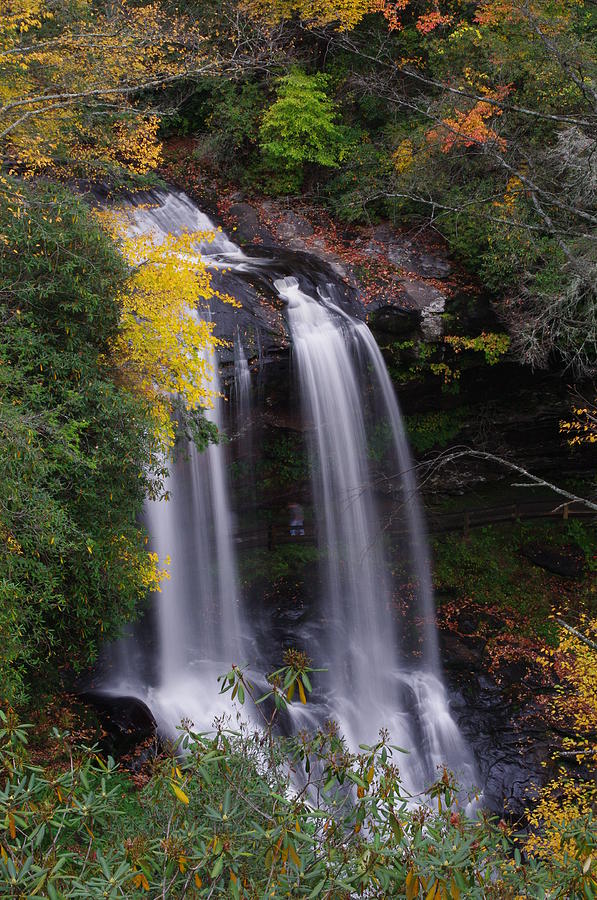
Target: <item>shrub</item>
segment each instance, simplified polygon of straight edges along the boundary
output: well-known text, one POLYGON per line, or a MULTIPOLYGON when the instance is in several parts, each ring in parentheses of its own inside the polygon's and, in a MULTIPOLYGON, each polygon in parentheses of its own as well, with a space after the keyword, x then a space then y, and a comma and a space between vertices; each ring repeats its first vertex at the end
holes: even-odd
POLYGON ((31 766, 26 757, 27 727, 2 713, 0 725, 0 765, 6 784, 0 795, 0 820, 6 823, 0 842, 0 883, 4 897, 45 896, 51 899, 132 897, 323 898, 338 900, 360 895, 376 898, 435 898, 592 897, 595 885, 590 855, 596 844, 591 813, 568 824, 565 848, 559 857, 523 860, 503 821, 497 826, 485 817, 466 818, 450 775, 445 770, 427 792, 428 805, 414 804, 401 784, 397 764, 401 750, 390 745, 384 732, 373 746, 363 745, 359 753, 350 753, 333 723, 312 735, 302 733, 288 740, 275 737, 272 728, 277 715, 295 700, 306 704, 313 671, 303 653, 288 650, 285 666, 271 675, 269 692, 258 699, 242 670, 235 668, 221 678, 222 688, 243 703, 250 695, 263 711, 264 731, 255 731, 244 725, 233 729, 220 720, 213 735, 197 734, 185 726, 173 755, 160 759, 146 787, 134 796, 111 759, 104 763, 92 749, 73 751, 66 735, 57 736, 67 750, 67 762, 60 771, 31 766))

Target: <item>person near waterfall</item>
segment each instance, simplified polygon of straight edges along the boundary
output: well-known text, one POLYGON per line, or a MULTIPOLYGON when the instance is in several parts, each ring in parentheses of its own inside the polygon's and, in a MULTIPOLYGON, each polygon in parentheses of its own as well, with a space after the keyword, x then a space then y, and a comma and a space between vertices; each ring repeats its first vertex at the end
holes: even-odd
POLYGON ((302 506, 297 503, 289 503, 288 506, 290 517, 290 536, 304 536, 305 533, 304 528, 304 512, 302 506))

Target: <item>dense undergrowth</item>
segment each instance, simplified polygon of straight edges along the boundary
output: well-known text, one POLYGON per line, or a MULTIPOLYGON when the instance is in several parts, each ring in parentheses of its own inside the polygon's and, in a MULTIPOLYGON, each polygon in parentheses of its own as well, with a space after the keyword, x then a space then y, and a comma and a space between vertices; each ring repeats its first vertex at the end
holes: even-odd
POLYGON ((553 608, 575 619, 579 613, 590 613, 597 604, 596 587, 595 528, 578 521, 572 521, 567 524, 534 522, 489 526, 472 529, 468 535, 453 533, 434 538, 434 583, 440 596, 451 598, 457 597, 459 603, 470 601, 488 609, 517 612, 518 621, 515 629, 520 630, 520 621, 525 620, 524 630, 527 636, 553 638, 556 628, 550 618, 553 608), (577 579, 562 577, 533 564, 524 554, 525 546, 537 542, 557 553, 571 554, 582 563, 584 573, 577 579))
MULTIPOLYGON (((220 722, 212 735, 198 734, 183 725, 178 743, 157 758, 142 790, 133 790, 127 776, 93 750, 75 746, 56 731, 54 752, 66 762, 33 766, 27 752, 28 727, 3 714, 0 731, 0 765, 6 785, 0 793, 0 812, 6 823, 0 842, 0 895, 10 897, 45 896, 49 898, 160 897, 304 898, 395 897, 446 900, 525 897, 592 898, 597 888, 590 858, 596 846, 591 812, 580 808, 576 816, 550 827, 550 846, 538 839, 532 855, 522 855, 518 838, 504 822, 466 814, 467 796, 460 796, 450 774, 443 769, 424 796, 412 798, 400 780, 400 751, 382 733, 377 743, 350 754, 332 722, 322 732, 282 740, 272 733, 276 713, 294 700, 307 701, 313 671, 304 655, 294 652, 287 657, 287 665, 272 676, 260 730, 241 722, 240 715, 220 722)), ((242 670, 234 669, 222 678, 222 687, 241 701, 257 699, 242 670)))

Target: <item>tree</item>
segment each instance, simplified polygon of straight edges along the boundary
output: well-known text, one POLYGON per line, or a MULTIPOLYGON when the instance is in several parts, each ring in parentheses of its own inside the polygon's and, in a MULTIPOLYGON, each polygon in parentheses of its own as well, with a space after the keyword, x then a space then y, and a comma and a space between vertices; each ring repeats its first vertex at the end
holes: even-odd
MULTIPOLYGON (((217 344, 209 324, 198 319, 197 305, 216 295, 196 245, 210 236, 188 234, 164 241, 125 238, 114 223, 102 229, 85 204, 52 182, 37 183, 34 191, 18 181, 0 176, 0 299, 3 330, 0 339, 0 425, 3 447, 0 475, 0 633, 4 647, 0 662, 3 700, 23 701, 31 672, 52 678, 66 659, 77 670, 95 659, 100 641, 114 637, 166 575, 155 554, 149 553, 138 519, 145 497, 161 495, 165 461, 179 429, 203 443, 214 435, 201 414, 211 403, 209 354, 217 344)), ((155 5, 108 4, 104 9, 86 1, 12 0, 0 19, 0 68, 3 78, 0 137, 3 161, 27 176, 41 172, 62 176, 117 167, 128 176, 148 172, 159 160, 158 119, 151 114, 151 91, 189 75, 204 57, 196 29, 155 5), (143 90, 143 104, 132 105, 143 90)))
POLYGON ((53 684, 65 665, 77 669, 94 659, 101 641, 117 634, 150 590, 156 590, 165 574, 155 554, 147 552, 145 533, 137 520, 147 493, 159 493, 163 466, 152 428, 153 410, 145 397, 116 383, 110 361, 114 342, 118 340, 121 315, 119 292, 126 289, 129 276, 124 262, 83 203, 55 185, 36 185, 34 191, 16 182, 3 180, 0 196, 0 322, 0 574, 0 680, 2 700, 14 703, 26 698, 31 672, 53 684))
POLYGON ((314 0, 274 0, 274 2, 265 2, 265 0, 243 0, 242 7, 251 16, 269 23, 276 23, 290 19, 295 16, 308 26, 317 26, 332 25, 341 30, 351 30, 369 13, 379 7, 379 0, 314 0))
POLYGON ((100 164, 121 167, 132 173, 145 173, 154 167, 159 158, 157 96, 167 86, 218 67, 204 55, 204 42, 193 22, 156 3, 130 4, 122 1, 97 5, 87 0, 9 0, 0 14, 0 153, 4 165, 12 165, 16 171, 32 173, 50 168, 59 173, 76 163, 86 173, 95 173, 100 164))
POLYGON ((211 284, 211 274, 200 257, 199 244, 213 241, 213 233, 188 232, 178 237, 170 235, 160 242, 154 235, 135 237, 127 236, 126 216, 116 214, 100 217, 117 239, 119 249, 128 265, 129 276, 116 298, 122 315, 118 327, 110 343, 109 357, 120 381, 146 401, 153 421, 153 434, 162 454, 167 455, 174 445, 176 431, 179 426, 202 440, 206 439, 202 410, 213 407, 214 394, 209 386, 213 373, 211 360, 213 353, 223 342, 213 335, 213 323, 199 317, 200 307, 212 298, 238 305, 232 297, 214 291, 211 284))
POLYGON ((553 755, 559 771, 540 791, 529 821, 534 828, 527 845, 530 852, 545 858, 552 856, 562 860, 566 853, 583 853, 586 849, 571 826, 574 821, 591 814, 597 803, 597 783, 594 777, 597 771, 597 642, 597 620, 582 614, 578 617, 580 631, 558 618, 559 630, 558 647, 545 650, 545 656, 541 661, 546 668, 554 670, 560 681, 559 689, 551 705, 551 716, 557 730, 563 735, 561 747, 555 749, 553 755), (572 761, 576 770, 574 775, 566 765, 572 761))
POLYGON ((364 96, 380 98, 396 111, 397 120, 380 135, 396 164, 383 185, 362 183, 360 203, 365 206, 381 202, 398 204, 404 215, 426 220, 444 233, 456 251, 500 298, 500 309, 520 358, 532 365, 545 366, 555 358, 581 375, 590 374, 597 364, 596 270, 597 219, 595 215, 597 94, 594 33, 594 5, 587 2, 485 0, 475 3, 387 3, 384 8, 391 37, 376 25, 358 27, 355 31, 326 35, 331 45, 355 59, 355 73, 347 82, 364 96))
POLYGON ((589 400, 577 393, 573 403, 571 420, 560 421, 560 432, 565 435, 568 443, 572 446, 597 443, 597 398, 589 400))
POLYGON ((324 74, 307 75, 298 69, 279 79, 276 100, 264 114, 260 132, 260 141, 263 152, 276 164, 280 164, 292 173, 299 173, 307 162, 329 167, 337 166, 342 153, 344 137, 342 128, 336 124, 337 114, 333 103, 326 93, 328 79, 324 74))

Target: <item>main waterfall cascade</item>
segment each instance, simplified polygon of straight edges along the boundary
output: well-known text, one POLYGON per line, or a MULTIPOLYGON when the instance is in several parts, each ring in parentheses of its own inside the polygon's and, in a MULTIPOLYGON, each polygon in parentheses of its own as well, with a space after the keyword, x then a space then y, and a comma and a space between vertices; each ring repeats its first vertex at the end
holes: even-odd
MULTIPOLYGON (((450 713, 439 662, 427 541, 410 454, 395 394, 378 346, 365 323, 347 314, 339 303, 332 280, 310 272, 309 288, 291 272, 280 278, 280 260, 272 248, 270 259, 248 257, 220 231, 213 242, 197 248, 207 263, 239 275, 258 271, 285 304, 304 419, 309 435, 313 505, 322 560, 321 589, 315 612, 322 623, 304 650, 329 671, 320 677, 323 699, 312 706, 311 721, 334 717, 352 747, 375 740, 380 728, 388 728, 393 742, 410 751, 399 763, 407 788, 418 790, 435 777, 438 764, 447 763, 468 785, 474 782, 470 758, 450 713), (382 422, 386 426, 393 468, 392 496, 404 526, 392 538, 400 542, 397 577, 382 513, 367 441, 370 429, 382 422)), ((221 443, 200 454, 192 447, 173 467, 166 487, 171 500, 147 503, 146 523, 157 554, 171 557, 171 577, 154 602, 159 664, 152 680, 143 682, 142 667, 133 664, 134 634, 115 658, 108 689, 138 694, 147 702, 162 727, 172 732, 182 717, 193 719, 197 727, 206 727, 227 706, 217 694, 216 677, 233 663, 248 663, 259 671, 259 660, 239 591, 229 488, 226 475, 226 445, 221 443)), ((131 209, 132 228, 139 233, 213 229, 213 223, 181 192, 156 192, 151 209, 131 209)), ((250 371, 238 329, 234 338, 236 419, 243 435, 250 426, 250 371)), ((212 416, 217 426, 222 426, 221 400, 212 416)))
POLYGON ((328 703, 351 747, 370 740, 385 726, 396 743, 405 748, 417 748, 401 765, 406 782, 413 788, 433 778, 437 766, 444 763, 461 770, 466 754, 457 728, 450 714, 439 666, 427 542, 410 455, 398 406, 379 348, 366 325, 350 317, 328 298, 329 285, 314 298, 302 291, 295 277, 278 280, 275 286, 288 305, 288 317, 307 423, 310 427, 314 495, 321 534, 325 535, 324 592, 322 603, 328 620, 322 655, 330 669, 332 695, 328 703), (365 387, 370 379, 373 397, 381 397, 383 420, 389 422, 395 470, 401 481, 400 505, 407 525, 404 536, 409 567, 408 589, 423 631, 422 647, 409 646, 405 634, 400 640, 394 620, 392 579, 384 545, 384 530, 376 503, 368 449, 365 387), (413 653, 420 652, 420 661, 413 666, 413 653))

